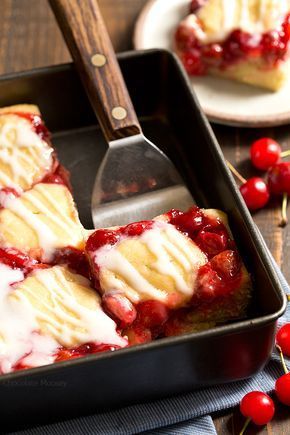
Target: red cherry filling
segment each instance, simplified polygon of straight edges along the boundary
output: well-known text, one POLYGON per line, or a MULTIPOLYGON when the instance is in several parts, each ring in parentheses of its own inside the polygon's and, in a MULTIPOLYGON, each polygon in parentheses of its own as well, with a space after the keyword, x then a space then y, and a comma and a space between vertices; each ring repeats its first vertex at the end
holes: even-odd
POLYGON ((82 357, 88 355, 96 353, 99 353, 107 351, 112 351, 120 348, 119 346, 106 344, 87 343, 80 346, 73 348, 68 349, 66 348, 60 348, 56 355, 55 362, 63 361, 65 360, 82 357))
POLYGON ((137 311, 137 316, 136 320, 131 327, 126 330, 125 333, 128 337, 130 344, 139 344, 148 342, 160 335, 163 326, 169 317, 169 309, 161 302, 154 300, 148 300, 138 304, 136 307, 137 311))
POLYGON ((117 243, 120 240, 121 236, 125 236, 130 237, 139 236, 145 231, 152 228, 154 224, 154 221, 141 221, 135 223, 129 224, 125 226, 115 230, 106 230, 104 229, 96 230, 89 238, 86 245, 86 249, 89 253, 95 251, 103 246, 108 244, 113 245, 117 243))
POLYGON ((213 256, 219 253, 227 248, 228 242, 228 235, 223 232, 218 233, 202 230, 198 233, 198 234, 195 240, 196 244, 205 252, 210 256, 213 256))
POLYGON ((14 269, 20 269, 27 273, 30 271, 38 264, 37 261, 31 258, 27 255, 23 253, 15 248, 0 248, 0 262, 14 269))
POLYGON ((107 293, 103 295, 102 299, 105 310, 115 318, 119 322, 121 327, 127 326, 133 323, 137 316, 136 309, 126 296, 124 296, 121 294, 111 292, 113 293, 107 293))
POLYGON ((137 323, 130 327, 129 329, 125 330, 125 334, 128 338, 130 345, 133 345, 146 343, 152 341, 152 336, 151 332, 148 328, 144 328, 144 326, 137 323))
POLYGON ((223 291, 223 285, 222 280, 218 273, 212 269, 211 265, 208 263, 200 268, 198 273, 197 288, 192 298, 193 306, 200 302, 200 299, 208 301, 211 300, 217 296, 219 292, 223 291))
POLYGON ((234 246, 233 242, 230 238, 227 230, 221 221, 217 218, 212 218, 204 214, 200 208, 196 207, 192 207, 187 212, 183 212, 173 209, 167 213, 168 221, 180 231, 189 236, 210 259, 213 256, 226 249, 234 246))
POLYGON ((90 252, 92 252, 98 249, 107 244, 112 245, 116 244, 119 240, 120 238, 120 234, 115 230, 105 230, 101 229, 94 232, 89 238, 86 245, 86 250, 90 252))
POLYGON ((154 223, 154 221, 139 221, 141 222, 133 223, 129 224, 122 229, 121 231, 123 235, 126 235, 130 237, 139 236, 145 231, 150 229, 153 227, 154 223))
POLYGON ((240 271, 241 267, 241 261, 236 251, 230 250, 225 250, 212 258, 210 262, 212 267, 224 280, 228 281, 236 278, 240 271))
POLYGON ((182 212, 178 210, 172 210, 167 213, 168 220, 173 225, 179 230, 189 235, 189 237, 194 238, 199 230, 200 230, 208 223, 206 218, 202 211, 197 207, 192 207, 186 212, 182 212))
POLYGON ((46 174, 44 178, 43 178, 41 182, 43 183, 56 184, 61 184, 66 186, 71 191, 72 191, 72 187, 70 181, 70 174, 62 165, 58 164, 54 172, 46 174))
MULTIPOLYGON (((187 71, 190 75, 201 75, 206 73, 208 67, 214 67, 223 69, 241 60, 261 56, 269 68, 274 67, 280 60, 284 60, 288 51, 288 45, 290 37, 290 16, 288 13, 279 29, 266 32, 259 35, 251 34, 240 29, 233 30, 224 41, 202 45, 198 37, 199 33, 202 31, 202 24, 198 23, 198 18, 195 20, 186 20, 182 21, 177 29, 175 36, 176 45, 181 55, 181 59, 187 71)), ((191 14, 195 12, 204 5, 205 1, 197 0, 192 2, 190 9, 191 14)))
POLYGON ((51 264, 65 264, 77 273, 82 275, 86 277, 86 278, 90 278, 90 273, 89 264, 86 257, 85 252, 77 249, 73 247, 66 247, 58 250, 51 264))
POLYGON ((190 26, 191 25, 181 24, 177 29, 175 36, 176 43, 179 49, 182 50, 189 50, 196 46, 198 42, 194 31, 194 27, 190 26))
POLYGON ((169 312, 168 308, 161 302, 154 300, 147 300, 147 301, 140 303, 137 308, 138 310, 138 322, 144 326, 144 327, 149 329, 153 328, 158 327, 164 323, 168 320, 169 312))
POLYGON ((192 303, 195 304, 202 301, 207 301, 220 296, 225 296, 232 292, 237 286, 241 278, 241 262, 237 253, 231 250, 225 250, 212 258, 209 263, 206 264, 199 269, 197 281, 197 287, 192 299, 192 303))
POLYGON ((201 56, 199 51, 193 49, 183 52, 181 58, 184 66, 186 70, 189 75, 194 75, 198 76, 200 75, 204 75, 206 71, 206 67, 205 66, 201 60, 201 56))

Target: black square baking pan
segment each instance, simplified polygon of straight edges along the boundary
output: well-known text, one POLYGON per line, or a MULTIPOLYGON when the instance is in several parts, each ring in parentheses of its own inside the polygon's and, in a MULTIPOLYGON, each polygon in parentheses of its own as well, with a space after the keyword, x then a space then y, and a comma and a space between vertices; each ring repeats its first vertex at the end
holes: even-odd
MULTIPOLYGON (((182 175, 197 204, 202 207, 218 208, 226 212, 241 255, 252 277, 254 289, 253 298, 247 319, 224 325, 202 332, 164 339, 110 353, 100 354, 0 376, 1 426, 11 429, 20 424, 63 418, 83 413, 94 413, 102 410, 190 391, 195 388, 243 379, 251 376, 263 368, 271 354, 275 333, 277 319, 283 314, 286 306, 286 299, 271 259, 227 168, 218 144, 209 124, 202 113, 188 80, 174 55, 162 50, 143 51, 120 54, 119 60, 129 91, 146 136, 159 146, 173 161, 182 175)), ((33 103, 39 106, 48 127, 53 132, 52 141, 61 161, 71 172, 74 195, 83 225, 87 228, 92 228, 90 201, 95 175, 106 149, 106 144, 76 72, 72 64, 65 64, 2 77, 0 81, 0 107, 21 103, 33 103)))

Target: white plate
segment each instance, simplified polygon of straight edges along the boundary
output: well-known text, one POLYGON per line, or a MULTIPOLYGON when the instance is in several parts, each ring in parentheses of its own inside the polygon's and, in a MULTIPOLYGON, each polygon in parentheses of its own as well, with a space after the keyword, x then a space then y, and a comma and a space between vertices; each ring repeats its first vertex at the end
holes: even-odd
MULTIPOLYGON (((230 125, 253 127, 272 126, 290 123, 290 80, 279 92, 272 92, 232 81, 214 77, 193 77, 191 81, 202 107, 209 119, 215 122, 230 125)), ((134 45, 136 49, 163 48, 172 49, 173 36, 177 25, 186 15, 189 9, 189 0, 150 0, 143 10, 135 26, 134 45)))

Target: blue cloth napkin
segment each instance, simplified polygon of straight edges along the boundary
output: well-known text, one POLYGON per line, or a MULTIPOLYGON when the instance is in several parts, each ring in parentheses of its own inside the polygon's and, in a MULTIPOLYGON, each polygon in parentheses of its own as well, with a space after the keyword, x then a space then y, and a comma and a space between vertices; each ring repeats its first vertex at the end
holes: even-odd
MULTIPOLYGON (((79 435, 85 434, 90 435, 129 435, 133 434, 170 435, 212 435, 217 434, 210 414, 216 411, 228 409, 238 404, 243 396, 249 391, 256 390, 267 392, 272 391, 276 379, 283 374, 278 354, 274 352, 271 360, 262 372, 248 380, 207 388, 173 398, 169 398, 145 404, 139 404, 105 413, 82 417, 47 425, 32 428, 12 433, 19 435, 58 435, 62 434, 79 435)), ((290 294, 289 285, 276 265, 285 293, 290 294)), ((284 315, 279 321, 279 325, 290 321, 290 305, 284 315)))

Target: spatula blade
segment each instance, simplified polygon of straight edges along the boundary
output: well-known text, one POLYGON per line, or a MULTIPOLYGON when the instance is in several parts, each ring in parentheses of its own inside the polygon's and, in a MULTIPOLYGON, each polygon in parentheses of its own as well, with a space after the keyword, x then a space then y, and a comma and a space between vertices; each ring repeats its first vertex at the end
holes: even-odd
POLYGON ((96 177, 92 198, 92 216, 95 228, 108 227, 151 218, 174 208, 185 210, 193 204, 192 196, 184 184, 180 175, 166 155, 142 135, 136 135, 131 137, 118 140, 111 142, 96 177))

